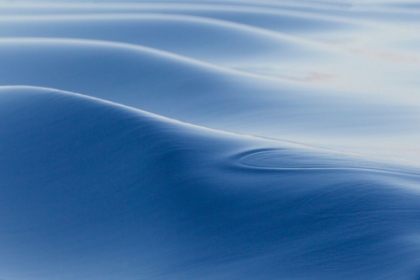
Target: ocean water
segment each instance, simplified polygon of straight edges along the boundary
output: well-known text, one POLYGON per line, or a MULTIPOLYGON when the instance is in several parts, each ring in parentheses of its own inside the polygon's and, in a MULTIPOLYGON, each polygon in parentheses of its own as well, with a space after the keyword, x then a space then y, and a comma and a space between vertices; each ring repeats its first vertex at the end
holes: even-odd
POLYGON ((382 0, 292 1, 283 0, 167 1, 103 1, 0 1, 0 280, 7 280, 118 280, 373 280, 420 280, 420 4, 415 1, 382 0))

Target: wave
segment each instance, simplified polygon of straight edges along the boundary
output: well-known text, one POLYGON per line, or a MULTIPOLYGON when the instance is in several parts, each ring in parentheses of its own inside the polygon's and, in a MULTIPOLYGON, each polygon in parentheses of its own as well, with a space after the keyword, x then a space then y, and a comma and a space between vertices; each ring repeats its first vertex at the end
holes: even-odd
MULTIPOLYGON (((2 252, 8 252, 8 259, 1 263, 3 278, 52 279, 58 277, 66 279, 99 277, 106 279, 136 279, 140 277, 153 279, 194 278, 206 275, 204 279, 254 279, 255 275, 263 279, 278 277, 340 277, 347 279, 386 276, 403 277, 417 274, 418 263, 414 260, 420 249, 415 237, 420 204, 415 186, 419 179, 419 173, 406 173, 404 168, 393 166, 395 172, 379 173, 362 167, 365 160, 347 157, 347 161, 361 169, 338 169, 346 165, 336 160, 343 156, 290 144, 215 131, 182 123, 116 104, 80 95, 42 88, 7 87, 0 90, 2 166, 0 173, 2 185, 1 212, 4 217, 2 231, 2 252), (324 162, 336 168, 312 170, 303 168, 302 157, 315 163, 324 162), (273 170, 270 166, 291 165, 293 160, 299 169, 273 170), (243 164, 260 166, 254 171, 236 164, 235 156, 243 164), (25 269, 14 271, 16 261, 25 263, 25 269)), ((370 163, 377 168, 381 163, 370 163)))
POLYGON ((0 62, 3 66, 0 83, 4 85, 25 85, 54 88, 81 93, 152 112, 182 121, 212 128, 246 134, 296 141, 316 145, 340 145, 350 143, 344 136, 349 139, 353 137, 372 137, 373 147, 377 145, 375 138, 380 137, 386 133, 406 131, 411 132, 419 117, 417 107, 400 101, 377 101, 373 105, 369 99, 346 96, 350 93, 337 96, 336 91, 322 90, 293 82, 256 76, 154 49, 135 45, 87 40, 34 38, 20 39, 0 39, 1 49, 0 62))
POLYGON ((208 61, 216 61, 220 64, 238 63, 243 56, 248 56, 250 60, 276 56, 283 61, 291 57, 300 57, 308 59, 312 56, 323 55, 321 51, 316 52, 317 43, 297 37, 270 31, 252 26, 217 19, 194 16, 158 14, 117 14, 95 15, 86 15, 48 16, 2 17, 3 28, 0 32, 0 36, 9 37, 73 38, 119 42, 148 46, 152 48, 170 51, 186 56, 208 61), (52 29, 47 26, 55 25, 52 29), (200 36, 203 32, 207 36, 200 36), (195 44, 190 43, 193 39, 195 44), (120 30, 124 30, 123 34, 120 30))
POLYGON ((414 3, 397 3, 393 1, 306 1, 268 0, 259 2, 244 0, 208 1, 135 1, 120 3, 104 0, 86 3, 75 1, 0 3, 0 245, 0 279, 32 280, 67 279, 157 279, 250 280, 297 279, 390 279, 414 280, 420 277, 419 120, 418 76, 420 61, 417 11, 414 3))

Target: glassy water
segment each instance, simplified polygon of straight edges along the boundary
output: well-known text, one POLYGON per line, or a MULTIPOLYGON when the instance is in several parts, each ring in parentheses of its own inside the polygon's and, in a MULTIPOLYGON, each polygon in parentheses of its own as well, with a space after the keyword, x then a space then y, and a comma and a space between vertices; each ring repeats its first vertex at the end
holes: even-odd
POLYGON ((343 279, 420 279, 420 7, 417 2, 385 1, 243 1, 86 1, 0 1, 0 278, 5 280, 94 279, 196 279, 211 280, 258 279, 262 280, 343 279))

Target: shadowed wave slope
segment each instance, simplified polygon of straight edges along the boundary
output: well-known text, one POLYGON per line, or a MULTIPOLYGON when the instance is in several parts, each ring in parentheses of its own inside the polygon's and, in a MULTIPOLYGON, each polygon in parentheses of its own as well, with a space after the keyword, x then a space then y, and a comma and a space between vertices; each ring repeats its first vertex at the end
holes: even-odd
POLYGON ((9 256, 0 263, 1 277, 8 279, 140 279, 273 279, 322 279, 329 278, 352 279, 415 279, 420 260, 418 237, 420 232, 419 213, 418 172, 397 166, 380 169, 381 163, 326 152, 293 144, 235 135, 189 125, 101 100, 49 89, 21 87, 8 87, 0 89, 1 166, 0 177, 1 183, 1 251, 9 256), (307 168, 309 162, 327 167, 317 169, 307 168), (235 164, 238 160, 257 169, 235 164), (293 169, 274 169, 291 164, 293 169))

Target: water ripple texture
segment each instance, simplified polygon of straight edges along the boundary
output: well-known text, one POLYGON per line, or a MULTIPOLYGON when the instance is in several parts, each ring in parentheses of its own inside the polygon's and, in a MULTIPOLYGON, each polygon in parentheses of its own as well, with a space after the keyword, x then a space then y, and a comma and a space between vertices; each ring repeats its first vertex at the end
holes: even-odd
POLYGON ((420 7, 415 1, 377 0, 360 1, 244 0, 70 1, 17 1, 0 1, 0 280, 7 280, 103 280, 190 280, 303 280, 419 280, 420 276, 420 7))

